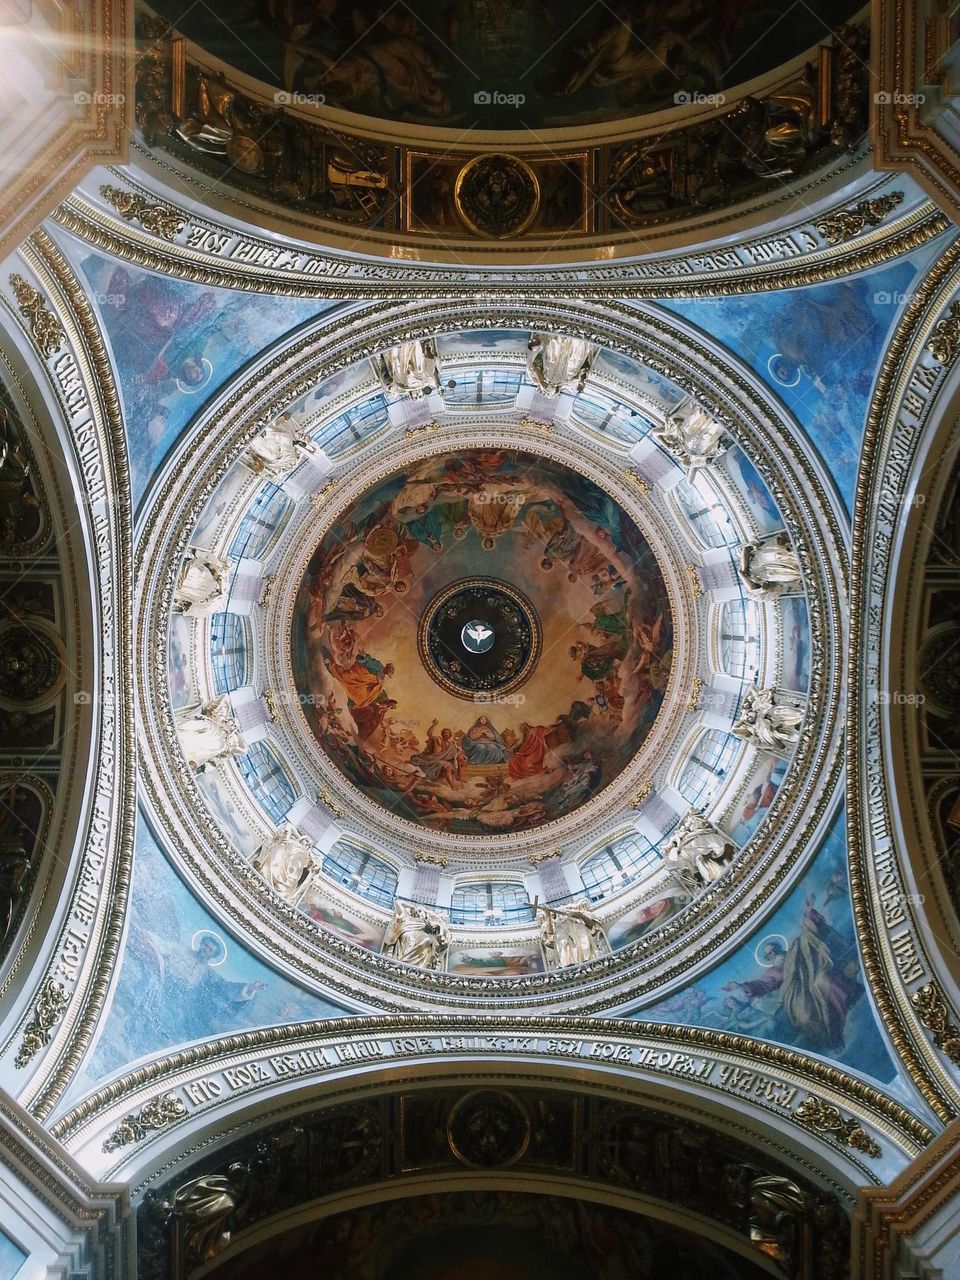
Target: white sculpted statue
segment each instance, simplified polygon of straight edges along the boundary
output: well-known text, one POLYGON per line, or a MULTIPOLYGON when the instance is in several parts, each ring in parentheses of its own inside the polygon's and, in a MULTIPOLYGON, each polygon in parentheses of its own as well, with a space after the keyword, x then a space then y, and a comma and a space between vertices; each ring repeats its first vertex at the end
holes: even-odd
POLYGON ((686 467, 686 478, 690 483, 696 471, 722 455, 731 443, 724 426, 692 400, 684 403, 667 417, 663 425, 652 430, 651 435, 686 467))
POLYGON ((308 438, 299 433, 291 414, 284 412, 273 422, 268 425, 250 442, 243 461, 256 474, 275 480, 281 479, 291 472, 300 462, 302 454, 313 447, 308 438))
POLYGON ((305 881, 307 873, 313 865, 313 847, 310 839, 300 834, 291 826, 285 825, 277 830, 254 858, 253 864, 271 888, 288 902, 295 897, 305 881))
POLYGON ((204 549, 193 548, 184 563, 174 593, 174 603, 184 613, 194 617, 203 616, 219 611, 226 598, 228 590, 228 577, 231 567, 228 560, 204 549))
POLYGON ((745 544, 740 549, 739 573, 749 595, 759 599, 772 599, 791 591, 796 591, 802 587, 802 574, 797 556, 785 534, 779 534, 775 539, 745 544))
POLYGON ((384 939, 383 954, 390 955, 409 964, 429 969, 439 969, 442 957, 451 940, 447 925, 439 914, 419 905, 396 901, 394 915, 388 926, 384 939))
POLYGON ((556 396, 565 389, 582 391, 599 348, 586 340, 560 335, 533 333, 528 344, 529 353, 527 363, 528 373, 543 395, 551 397, 556 396))
POLYGON ((198 708, 184 708, 176 713, 176 727, 182 749, 189 765, 195 770, 201 770, 209 763, 225 758, 243 755, 247 749, 240 732, 239 724, 230 713, 229 696, 225 694, 198 708))
POLYGON ((662 855, 666 861, 674 864, 678 881, 685 887, 699 887, 719 879, 733 858, 734 845, 698 812, 692 808, 681 819, 662 848, 662 855))
POLYGON ((539 922, 541 940, 547 956, 556 968, 564 968, 588 962, 600 955, 604 945, 604 936, 601 923, 590 913, 587 902, 581 902, 570 908, 558 908, 540 907, 541 918, 539 922))
POLYGON ((414 398, 422 398, 431 390, 440 388, 437 350, 433 340, 404 342, 373 357, 372 362, 375 373, 385 390, 395 394, 407 394, 414 398))
POLYGON ((775 752, 788 753, 796 744, 799 738, 799 730, 805 714, 803 708, 792 704, 775 704, 773 690, 750 688, 745 692, 741 704, 739 719, 730 732, 746 741, 775 752))

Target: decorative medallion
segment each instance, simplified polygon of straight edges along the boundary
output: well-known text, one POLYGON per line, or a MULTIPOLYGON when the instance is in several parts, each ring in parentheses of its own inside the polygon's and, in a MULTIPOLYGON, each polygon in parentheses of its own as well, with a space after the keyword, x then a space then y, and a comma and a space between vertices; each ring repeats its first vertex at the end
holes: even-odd
POLYGON ((458 697, 473 701, 477 694, 505 694, 523 684, 535 667, 540 654, 542 640, 540 624, 532 605, 523 594, 506 583, 479 577, 445 587, 430 603, 421 619, 418 638, 420 656, 430 674, 442 688, 458 697))
POLYGON ((496 154, 477 157, 466 163, 457 176, 454 195, 457 213, 468 229, 480 235, 498 238, 522 234, 530 225, 538 213, 540 205, 540 186, 536 174, 530 166, 513 155, 496 154))
POLYGON ((33 704, 53 690, 61 676, 62 666, 61 656, 50 637, 36 629, 23 626, 12 626, 0 631, 0 697, 18 705, 33 704))
POLYGON ((457 1160, 468 1167, 485 1169, 509 1167, 517 1163, 525 1153, 531 1138, 531 1124, 527 1112, 514 1095, 500 1090, 479 1090, 466 1095, 451 1107, 447 1123, 447 1138, 450 1149, 457 1160))

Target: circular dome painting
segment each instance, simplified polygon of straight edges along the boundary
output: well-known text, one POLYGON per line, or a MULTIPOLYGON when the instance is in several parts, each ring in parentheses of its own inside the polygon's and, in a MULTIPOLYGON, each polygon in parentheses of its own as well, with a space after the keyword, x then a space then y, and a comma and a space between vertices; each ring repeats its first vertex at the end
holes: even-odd
POLYGON ((352 504, 326 533, 311 558, 297 597, 292 625, 292 665, 299 701, 320 747, 352 784, 396 815, 439 831, 472 835, 526 829, 563 817, 592 798, 623 771, 644 741, 660 709, 671 666, 672 615, 665 581, 648 542, 629 515, 595 483, 562 464, 516 450, 474 449, 427 460, 374 486, 352 504))

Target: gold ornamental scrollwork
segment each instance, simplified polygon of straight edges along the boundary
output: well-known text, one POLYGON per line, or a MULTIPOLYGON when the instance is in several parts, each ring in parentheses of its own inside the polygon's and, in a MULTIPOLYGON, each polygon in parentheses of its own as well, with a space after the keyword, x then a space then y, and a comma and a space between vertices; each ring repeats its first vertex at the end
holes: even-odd
POLYGON ((66 335, 60 323, 47 306, 41 293, 30 285, 21 275, 15 273, 10 276, 10 283, 16 297, 21 314, 28 323, 35 343, 41 354, 46 358, 51 357, 66 341, 66 335))
POLYGON ((814 224, 816 229, 829 245, 834 246, 862 234, 867 228, 879 226, 884 217, 903 202, 904 196, 902 192, 897 191, 884 194, 876 198, 863 200, 851 209, 837 211, 822 218, 814 224))
POLYGON ((188 1114, 185 1104, 172 1092, 168 1092, 146 1102, 138 1113, 132 1113, 123 1118, 101 1146, 105 1154, 118 1150, 122 1147, 140 1141, 151 1132, 161 1130, 185 1118, 188 1114))
POLYGON ((440 868, 445 868, 449 862, 448 856, 420 850, 414 851, 414 859, 416 863, 436 866, 440 868))
POLYGON ((42 986, 34 1007, 33 1017, 24 1029, 23 1039, 15 1059, 15 1066, 22 1069, 44 1048, 51 1042, 53 1030, 62 1017, 68 1004, 69 996, 62 984, 52 979, 47 979, 42 986))
POLYGON ((186 215, 173 207, 160 203, 150 203, 143 195, 124 191, 107 183, 100 187, 100 195, 112 205, 119 215, 127 221, 138 222, 147 231, 167 241, 173 241, 186 225, 186 215))
POLYGON ((952 302, 945 316, 938 322, 926 344, 926 348, 938 362, 945 366, 952 364, 960 351, 960 302, 952 302))
POLYGON ((838 1107, 810 1093, 793 1114, 794 1120, 820 1135, 832 1138, 843 1146, 849 1146, 871 1157, 878 1158, 882 1155, 881 1147, 856 1119, 843 1116, 838 1107))
POLYGON ((911 1001, 923 1025, 931 1032, 934 1044, 956 1064, 960 1067, 960 1030, 951 1020, 949 1007, 943 992, 935 983, 928 983, 913 994, 911 1001))

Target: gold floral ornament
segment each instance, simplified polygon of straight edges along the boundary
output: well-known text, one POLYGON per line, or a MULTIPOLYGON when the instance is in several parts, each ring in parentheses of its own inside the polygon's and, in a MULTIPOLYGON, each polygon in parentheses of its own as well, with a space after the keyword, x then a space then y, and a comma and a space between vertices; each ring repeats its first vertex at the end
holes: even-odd
POLYGON ((150 204, 144 196, 124 191, 108 184, 100 186, 100 193, 126 221, 137 221, 146 231, 172 242, 183 229, 186 221, 184 215, 170 206, 159 203, 150 204))
POLYGON ((48 1045, 52 1039, 52 1029, 60 1020, 68 1002, 68 996, 64 986, 49 978, 42 986, 34 1008, 33 1017, 24 1030, 24 1038, 15 1059, 15 1067, 24 1068, 40 1050, 48 1045))
POLYGON ((904 197, 902 192, 892 192, 876 198, 862 200, 853 209, 837 211, 817 221, 814 225, 821 236, 832 246, 860 235, 868 227, 878 226, 886 215, 902 203, 904 197))
POLYGON ((932 1033, 934 1044, 956 1064, 960 1066, 960 1029, 950 1020, 948 1006, 942 991, 934 983, 928 983, 913 994, 912 1003, 925 1027, 932 1033))
POLYGON ((49 358, 66 342, 65 332, 54 314, 48 309, 40 292, 29 285, 25 279, 18 274, 12 274, 9 279, 18 303, 20 312, 29 323, 32 335, 39 350, 44 357, 49 358))
POLYGON ((138 1114, 131 1114, 124 1117, 103 1144, 102 1151, 109 1153, 143 1139, 149 1132, 160 1130, 186 1117, 187 1109, 183 1102, 171 1091, 146 1102, 138 1114))
POLYGON ((839 1108, 810 1093, 794 1113, 794 1119, 803 1126, 819 1134, 832 1138, 842 1146, 849 1146, 871 1157, 881 1157, 882 1148, 862 1127, 854 1118, 844 1118, 839 1108))
POLYGON ((926 348, 942 366, 951 364, 960 351, 960 302, 952 302, 946 315, 938 322, 926 344, 926 348))

